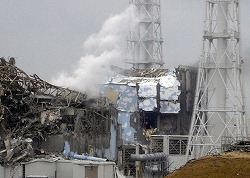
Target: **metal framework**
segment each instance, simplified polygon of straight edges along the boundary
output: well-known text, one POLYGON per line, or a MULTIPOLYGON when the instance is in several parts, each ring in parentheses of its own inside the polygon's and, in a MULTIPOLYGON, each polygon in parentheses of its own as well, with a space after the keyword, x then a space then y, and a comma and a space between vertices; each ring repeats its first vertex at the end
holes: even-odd
POLYGON ((187 142, 189 141, 185 138, 174 138, 176 139, 171 138, 170 140, 169 138, 169 154, 172 155, 185 155, 187 147, 187 142))
POLYGON ((135 161, 132 161, 131 158, 131 154, 136 154, 136 147, 134 146, 127 145, 122 147, 122 165, 124 169, 124 175, 127 176, 131 176, 131 177, 136 175, 136 170, 135 161))
POLYGON ((161 31, 160 8, 160 0, 132 0, 130 2, 133 6, 135 14, 135 18, 138 18, 138 23, 130 25, 130 30, 128 38, 128 57, 127 62, 133 65, 133 68, 138 69, 144 69, 153 68, 158 69, 163 65, 162 54, 162 42, 161 31))
POLYGON ((30 76, 29 76, 23 71, 11 63, 6 61, 4 58, 0 58, 0 86, 2 86, 4 90, 5 89, 11 91, 20 91, 24 92, 24 89, 32 94, 41 95, 45 95, 66 99, 67 103, 69 104, 72 102, 80 103, 84 101, 85 100, 87 96, 86 95, 79 92, 77 92, 64 88, 52 85, 41 79, 36 75, 30 76))
POLYGON ((185 155, 187 148, 188 140, 188 136, 186 135, 152 135, 151 138, 150 142, 151 144, 151 151, 152 153, 163 152, 167 155, 185 155))
POLYGON ((164 143, 163 139, 164 141, 164 136, 158 136, 152 135, 150 140, 151 148, 152 149, 151 152, 154 153, 160 152, 164 152, 164 143))
POLYGON ((234 139, 231 141, 236 141, 236 138, 245 138, 247 135, 246 121, 244 116, 245 112, 245 105, 243 93, 242 70, 242 65, 243 61, 240 55, 240 38, 239 15, 239 0, 210 0, 206 2, 206 6, 205 29, 203 39, 203 51, 198 73, 194 108, 193 113, 188 146, 186 154, 189 159, 197 158, 214 152, 221 152, 221 138, 226 136, 234 139))

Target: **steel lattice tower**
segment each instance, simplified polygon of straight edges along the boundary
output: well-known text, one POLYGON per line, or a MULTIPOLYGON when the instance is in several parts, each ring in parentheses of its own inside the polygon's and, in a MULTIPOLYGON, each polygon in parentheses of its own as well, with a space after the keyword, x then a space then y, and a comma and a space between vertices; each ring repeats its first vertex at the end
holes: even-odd
POLYGON ((131 4, 133 5, 134 11, 137 14, 133 16, 138 19, 138 23, 130 25, 130 30, 128 38, 128 57, 127 62, 133 65, 133 68, 138 69, 156 68, 160 68, 163 64, 162 55, 162 42, 161 31, 160 8, 160 0, 131 0, 131 4))
POLYGON ((215 152, 221 152, 222 150, 223 139, 227 139, 230 143, 235 142, 239 139, 244 139, 247 135, 246 121, 244 116, 245 110, 245 106, 243 93, 242 74, 242 64, 243 62, 240 55, 240 38, 239 15, 239 0, 208 0, 206 3, 205 29, 203 39, 203 51, 198 73, 194 108, 190 131, 189 141, 187 155, 189 159, 196 158, 215 152))

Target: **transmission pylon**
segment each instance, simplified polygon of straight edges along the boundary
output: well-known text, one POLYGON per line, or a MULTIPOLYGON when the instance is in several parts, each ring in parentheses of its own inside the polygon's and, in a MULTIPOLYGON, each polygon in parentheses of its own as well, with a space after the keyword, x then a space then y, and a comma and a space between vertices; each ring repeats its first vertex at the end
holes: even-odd
POLYGON ((137 24, 131 24, 128 39, 128 57, 127 62, 132 64, 133 68, 138 69, 156 68, 160 68, 163 64, 162 55, 162 42, 161 31, 160 0, 131 0, 130 4, 131 4, 134 9, 134 13, 133 17, 137 19, 137 24))
POLYGON ((210 0, 206 2, 206 8, 205 27, 203 39, 203 49, 202 58, 200 62, 198 74, 194 108, 190 131, 189 144, 188 142, 187 156, 189 159, 196 158, 212 153, 222 151, 223 140, 227 140, 229 144, 234 143, 239 139, 245 139, 247 135, 247 126, 244 115, 245 111, 245 106, 243 93, 242 70, 242 59, 240 55, 240 43, 239 10, 239 0, 210 0))

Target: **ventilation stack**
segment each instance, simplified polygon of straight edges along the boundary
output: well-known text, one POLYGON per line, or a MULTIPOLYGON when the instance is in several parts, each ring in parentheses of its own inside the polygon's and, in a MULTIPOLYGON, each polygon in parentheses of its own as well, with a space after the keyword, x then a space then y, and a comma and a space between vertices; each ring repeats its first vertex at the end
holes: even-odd
POLYGON ((225 145, 229 145, 238 141, 246 139, 247 133, 246 123, 244 115, 245 111, 245 106, 243 93, 242 70, 242 59, 240 55, 240 43, 239 10, 239 0, 210 0, 206 2, 206 8, 205 27, 203 39, 203 51, 198 73, 197 84, 194 109, 192 119, 187 155, 189 159, 197 158, 209 154, 223 151, 225 145))
POLYGON ((162 57, 162 42, 161 31, 160 8, 160 0, 131 0, 131 4, 133 5, 135 15, 133 16, 136 20, 136 24, 130 24, 130 30, 128 40, 128 57, 127 62, 132 64, 133 68, 138 69, 147 69, 152 68, 156 69, 160 68, 163 64, 162 57))

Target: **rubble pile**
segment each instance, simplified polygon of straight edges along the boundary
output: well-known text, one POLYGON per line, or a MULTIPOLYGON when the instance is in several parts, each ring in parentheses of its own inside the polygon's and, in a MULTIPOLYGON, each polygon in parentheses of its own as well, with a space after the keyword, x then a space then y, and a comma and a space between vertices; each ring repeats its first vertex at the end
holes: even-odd
POLYGON ((250 141, 248 140, 239 140, 241 141, 237 141, 236 143, 233 143, 228 146, 227 145, 227 150, 225 151, 237 151, 246 152, 250 152, 250 141))
POLYGON ((15 66, 15 61, 13 57, 7 62, 3 57, 0 60, 0 125, 0 163, 3 165, 12 165, 19 161, 27 161, 42 155, 45 156, 53 153, 48 153, 45 149, 41 147, 41 143, 46 141, 49 135, 55 135, 59 134, 68 135, 72 135, 79 140, 80 137, 86 137, 90 134, 93 138, 96 134, 103 134, 105 130, 104 124, 110 117, 109 110, 105 111, 87 107, 85 100, 87 95, 67 89, 55 86, 52 85, 42 80, 37 76, 29 76, 24 72, 15 66))

